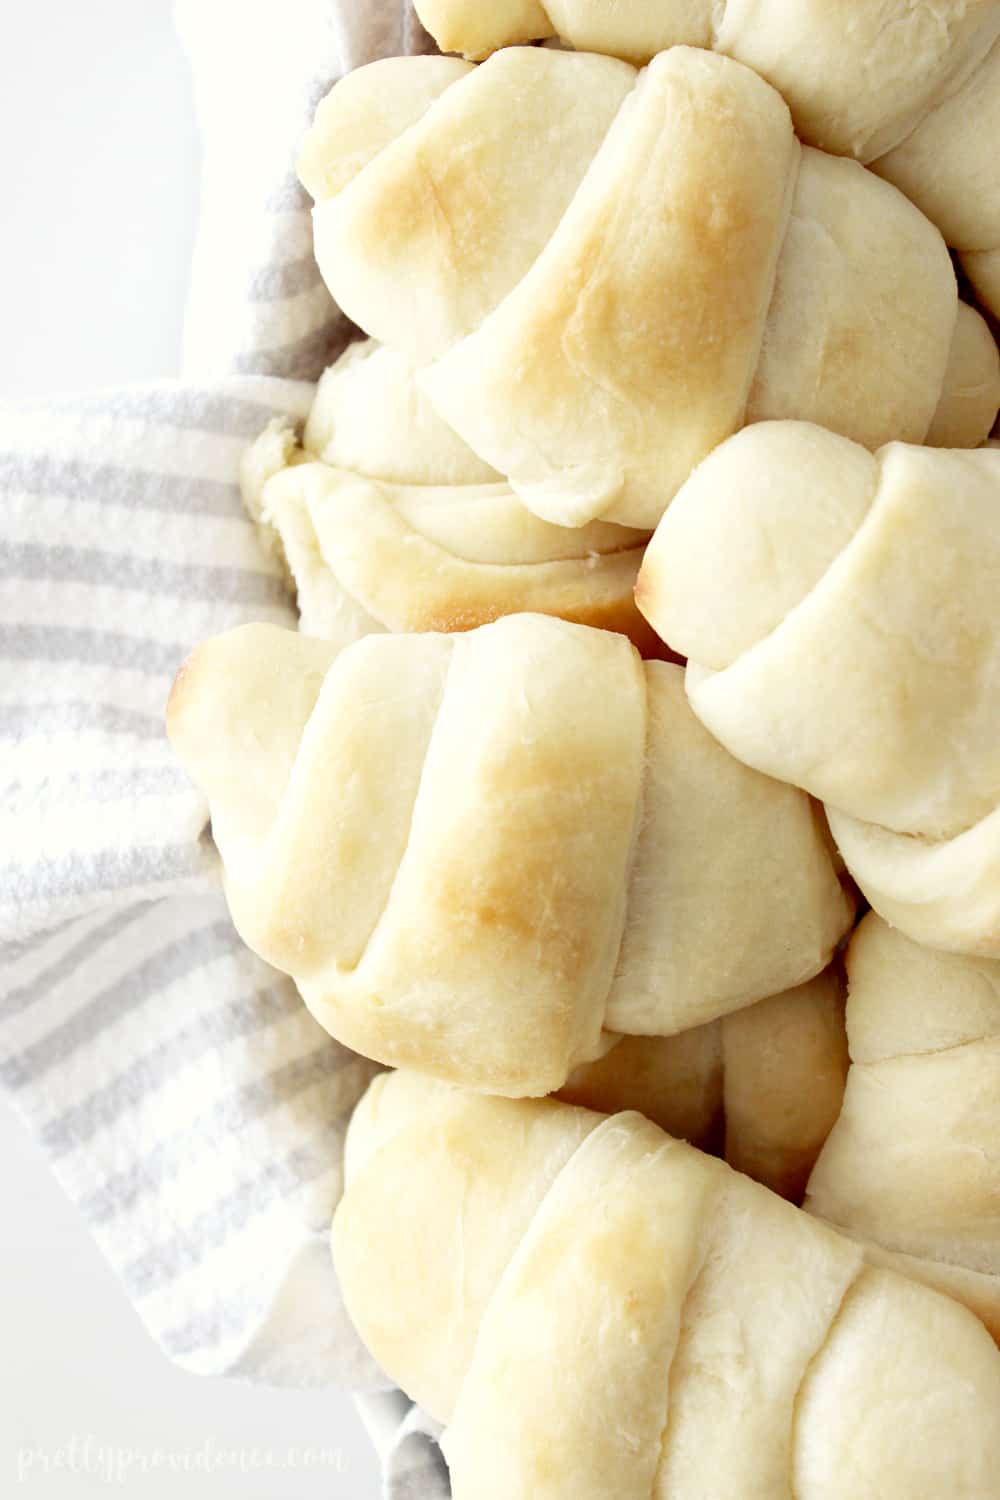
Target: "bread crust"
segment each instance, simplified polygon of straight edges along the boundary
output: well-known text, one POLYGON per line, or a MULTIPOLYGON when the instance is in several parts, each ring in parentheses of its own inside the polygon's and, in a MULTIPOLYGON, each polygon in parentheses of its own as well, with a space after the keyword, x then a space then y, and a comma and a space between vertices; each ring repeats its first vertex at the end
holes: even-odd
POLYGON ((854 932, 846 957, 849 980, 848 1023, 852 1061, 843 1110, 818 1160, 809 1183, 807 1209, 876 1250, 882 1261, 966 1303, 1000 1341, 1000 1242, 997 1235, 998 1201, 992 1151, 1000 1126, 1000 961, 941 953, 917 945, 871 912, 854 932))
POLYGON ((663 1034, 679 1031, 809 979, 825 967, 853 912, 834 870, 827 837, 805 795, 747 770, 714 743, 689 711, 680 667, 642 660, 624 637, 543 616, 518 613, 464 634, 370 635, 345 649, 268 626, 245 627, 205 644, 189 661, 171 702, 168 729, 175 750, 208 799, 234 921, 251 948, 293 976, 320 1024, 364 1055, 497 1093, 543 1094, 563 1084, 572 1068, 601 1051, 603 1027, 663 1034))
POLYGON ((351 1316, 385 1370, 447 1425, 443 1441, 456 1500, 541 1500, 744 1494, 821 1496, 842 1500, 877 1494, 887 1500, 992 1500, 1000 1471, 1000 1354, 977 1319, 952 1300, 869 1261, 860 1246, 630 1112, 607 1117, 550 1101, 485 1101, 438 1084, 397 1074, 375 1080, 349 1127, 347 1187, 333 1224, 333 1255, 351 1316))
POLYGON ((765 423, 746 429, 714 452, 692 476, 649 544, 637 586, 638 604, 666 641, 688 658, 686 689, 695 714, 732 753, 763 772, 807 789, 826 804, 834 837, 855 880, 882 916, 928 946, 994 957, 1000 955, 1000 534, 1000 449, 946 450, 891 444, 872 456, 830 433, 792 423, 765 423))
MULTIPOLYGON (((592 54, 510 46, 456 81, 389 142, 377 107, 378 75, 371 76, 373 135, 368 158, 346 186, 328 196, 316 171, 315 245, 320 267, 335 298, 366 331, 394 344, 421 366, 420 384, 441 416, 485 462, 503 473, 537 516, 566 527, 599 519, 650 530, 698 460, 747 421, 775 417, 815 420, 874 448, 892 438, 922 441, 942 398, 957 317, 955 272, 939 232, 900 192, 854 163, 799 148, 786 102, 758 73, 722 54, 674 45, 637 74, 628 63, 592 54)), ((338 154, 328 121, 336 112, 337 85, 308 155, 338 154)), ((346 100, 350 164, 364 156, 354 125, 363 76, 346 100)))

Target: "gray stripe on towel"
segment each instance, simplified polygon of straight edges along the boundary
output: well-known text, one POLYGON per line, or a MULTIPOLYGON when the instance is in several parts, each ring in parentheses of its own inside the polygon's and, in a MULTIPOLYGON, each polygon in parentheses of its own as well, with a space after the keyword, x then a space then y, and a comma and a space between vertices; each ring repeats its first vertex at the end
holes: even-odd
POLYGON ((191 648, 176 642, 164 642, 107 631, 51 625, 41 626, 19 625, 9 627, 0 625, 0 658, 19 661, 76 662, 87 665, 94 664, 156 676, 173 677, 191 648))
MULTIPOLYGON (((280 1160, 268 1162, 259 1173, 242 1181, 232 1192, 221 1197, 184 1231, 152 1248, 123 1268, 121 1277, 135 1297, 149 1296, 198 1266, 208 1252, 217 1248, 270 1208, 273 1203, 334 1170, 335 1156, 328 1138, 302 1144, 280 1160)), ((161 1340, 175 1356, 207 1342, 188 1325, 161 1340)))
POLYGON ((258 374, 310 381, 318 380, 323 371, 346 347, 356 335, 356 329, 334 308, 333 315, 319 327, 289 343, 270 349, 251 348, 234 358, 231 368, 237 373, 258 374))
POLYGON ((37 733, 79 733, 89 731, 133 736, 137 738, 160 740, 164 738, 164 724, 162 715, 155 715, 106 703, 76 700, 55 701, 43 703, 0 704, 0 735, 19 740, 37 733))
MULTIPOLYGON (((12 410, 38 410, 59 418, 68 414, 85 418, 92 416, 105 426, 108 419, 146 422, 185 431, 248 439, 257 436, 270 420, 283 411, 280 406, 224 393, 210 387, 123 388, 53 397, 31 398, 10 405, 12 410)), ((191 485, 205 482, 196 478, 185 482, 191 485)))
POLYGON ((80 583, 200 602, 223 599, 242 604, 272 604, 287 601, 287 589, 283 579, 276 574, 241 568, 184 563, 67 545, 46 546, 34 543, 0 544, 0 577, 21 580, 80 583))
MULTIPOLYGON (((130 1211, 144 1195, 158 1192, 166 1182, 175 1177, 203 1151, 206 1140, 238 1132, 278 1107, 330 1078, 342 1084, 360 1069, 367 1073, 375 1069, 361 1058, 346 1060, 338 1048, 328 1043, 312 1053, 290 1060, 263 1077, 244 1085, 181 1131, 152 1147, 131 1165, 117 1173, 77 1205, 92 1223, 106 1223, 130 1211)), ((286 1016, 288 1003, 280 1000, 286 1016)), ((336 1126, 338 1120, 331 1118, 331 1127, 336 1126)), ((361 1089, 350 1093, 352 1100, 361 1089)))
POLYGON ((311 289, 323 280, 313 255, 309 254, 281 264, 265 266, 253 274, 248 290, 249 297, 255 302, 274 302, 296 295, 311 289))
POLYGON ((76 459, 62 459, 43 454, 0 453, 0 490, 42 498, 64 497, 74 503, 85 502, 165 513, 243 518, 244 514, 237 483, 198 477, 191 477, 143 469, 139 467, 97 463, 76 459))
MULTIPOLYGON (((22 1013, 47 996, 53 988, 72 976, 83 961, 90 958, 106 944, 117 938, 150 910, 157 903, 150 901, 143 901, 115 913, 104 924, 89 928, 85 935, 68 949, 53 963, 35 975, 32 979, 10 991, 0 999, 0 1019, 9 1019, 22 1013)), ((66 927, 92 913, 86 913, 70 919, 66 927)), ((33 939, 23 947, 35 946, 40 939, 33 939)))
POLYGON ((39 860, 31 864, 0 866, 0 890, 16 891, 19 903, 61 900, 71 896, 89 895, 172 882, 183 877, 204 875, 207 850, 203 841, 175 845, 118 847, 68 855, 62 858, 39 860))
POLYGON ((104 1129, 210 1050, 217 1052, 234 1039, 250 1036, 289 1016, 289 1006, 265 1003, 273 991, 255 991, 193 1018, 189 1024, 158 1042, 152 1049, 134 1058, 128 1066, 74 1106, 47 1122, 39 1134, 42 1145, 56 1157, 87 1143, 99 1130, 104 1129))
POLYGON ((0 1080, 12 1089, 22 1088, 65 1061, 140 1004, 149 1003, 160 991, 210 962, 242 948, 241 941, 229 921, 218 921, 205 928, 175 940, 101 991, 64 1022, 0 1066, 0 1080))

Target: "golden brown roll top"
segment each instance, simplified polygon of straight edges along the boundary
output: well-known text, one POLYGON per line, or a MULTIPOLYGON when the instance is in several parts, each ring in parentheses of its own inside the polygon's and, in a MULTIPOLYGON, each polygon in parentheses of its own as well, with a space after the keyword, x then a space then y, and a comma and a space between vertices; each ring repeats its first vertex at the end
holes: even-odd
POLYGON ((366 1055, 497 1093, 542 1094, 562 1085, 573 1067, 600 1052, 602 1030, 672 1034, 803 982, 824 968, 852 913, 835 873, 825 827, 807 796, 740 766, 698 723, 687 705, 680 668, 642 660, 623 637, 527 613, 460 635, 370 636, 345 650, 266 626, 243 627, 202 646, 184 667, 171 698, 167 724, 176 752, 208 798, 234 920, 249 946, 294 977, 309 1007, 332 1034, 366 1055))
POLYGON ((810 1178, 807 1208, 836 1227, 886 1251, 888 1262, 967 1303, 1000 1340, 1000 1191, 994 1153, 1000 1134, 1000 961, 937 952, 914 943, 870 913, 853 935, 847 958, 849 978, 848 1025, 852 1060, 843 1110, 810 1178))
POLYGON ((718 1147, 732 1166, 792 1201, 800 1201, 820 1150, 840 1112, 848 1063, 842 981, 834 968, 808 982, 710 1022, 667 1037, 625 1036, 601 1057, 574 1070, 559 1096, 565 1101, 605 1113, 634 1109, 672 1135, 713 1153, 718 1147))
POLYGON ((803 787, 826 802, 834 836, 854 877, 883 917, 930 946, 987 954, 1000 950, 1000 451, 936 450, 893 444, 873 455, 839 437, 802 424, 778 423, 750 427, 714 452, 685 485, 647 550, 637 589, 640 607, 671 647, 688 656, 687 693, 698 717, 734 755, 765 773, 803 787))
POLYGON ((448 1426, 444 1440, 456 1500, 532 1500, 750 1494, 793 1500, 849 1500, 876 1493, 888 1500, 993 1500, 1000 1471, 1000 1357, 980 1323, 957 1304, 890 1271, 867 1267, 861 1249, 730 1169, 669 1137, 634 1112, 609 1118, 550 1101, 485 1100, 399 1073, 375 1080, 348 1133, 347 1189, 333 1222, 334 1257, 350 1313, 383 1368, 448 1426))
POLYGON ((676 46, 639 74, 625 62, 590 54, 511 47, 475 69, 451 59, 399 59, 365 68, 335 88, 322 107, 304 153, 303 179, 315 194, 316 257, 336 299, 362 327, 426 366, 419 377, 438 412, 539 516, 568 527, 598 519, 651 528, 698 459, 749 419, 793 417, 815 421, 874 447, 893 437, 922 441, 942 397, 958 308, 954 276, 941 235, 899 192, 853 163, 798 146, 782 97, 750 69, 712 53, 676 46), (405 99, 386 115, 377 102, 391 86, 405 99), (360 146, 367 109, 372 138, 360 146))
POLYGON ((518 284, 478 327, 427 370, 423 384, 441 413, 475 449, 503 469, 531 509, 563 525, 599 517, 650 527, 694 463, 742 421, 775 277, 782 233, 790 211, 799 155, 786 108, 780 98, 752 75, 699 52, 674 52, 640 75, 602 142, 564 216, 518 284))
MULTIPOLYGON (((753 69, 780 92, 789 105, 798 135, 808 144, 867 163, 905 192, 940 229, 950 245, 963 252, 1000 252, 1000 9, 997 0, 951 0, 939 6, 915 5, 907 0, 790 3, 786 0, 670 0, 651 6, 644 0, 621 0, 613 6, 596 0, 502 0, 484 7, 475 0, 419 0, 418 11, 443 50, 481 59, 501 46, 557 35, 578 49, 608 54, 638 65, 679 44, 714 49, 753 69)), ((1000 315, 1000 289, 984 285, 980 294, 994 313, 1000 315)))
POLYGON ((849 0, 834 7, 811 0, 791 6, 784 0, 672 0, 652 6, 644 0, 618 0, 613 6, 598 0, 498 0, 487 7, 474 0, 416 0, 420 19, 443 50, 478 60, 503 46, 556 36, 577 49, 623 58, 637 65, 678 44, 716 50, 754 69, 788 99, 801 138, 825 150, 870 162, 908 138, 927 118, 974 81, 979 87, 1000 28, 1000 8, 995 0, 951 0, 932 9, 895 0, 874 7, 862 0, 849 0))
POLYGON ((283 552, 295 587, 303 630, 342 646, 376 631, 466 630, 512 612, 536 611, 627 634, 645 655, 663 655, 662 644, 635 607, 633 591, 647 533, 598 522, 571 531, 543 521, 443 423, 415 383, 413 366, 402 356, 370 341, 352 346, 322 377, 300 443, 291 428, 274 421, 247 453, 243 465, 243 491, 248 510, 263 529, 265 544, 283 552))
POLYGON ((434 70, 435 85, 445 65, 441 59, 391 59, 354 71, 346 100, 341 84, 335 85, 304 145, 304 161, 342 159, 345 114, 361 129, 370 118, 374 135, 365 159, 352 154, 332 195, 308 168, 301 175, 317 201, 314 215, 317 258, 329 285, 337 285, 345 310, 370 334, 416 360, 427 361, 470 332, 516 286, 556 229, 636 77, 633 68, 612 59, 586 55, 561 57, 531 48, 501 53, 482 70, 455 63, 462 75, 446 79, 437 98, 410 78, 434 70), (401 121, 388 140, 379 101, 392 90, 417 94, 423 107, 417 119, 401 121), (530 164, 540 139, 549 147, 544 173, 530 164))

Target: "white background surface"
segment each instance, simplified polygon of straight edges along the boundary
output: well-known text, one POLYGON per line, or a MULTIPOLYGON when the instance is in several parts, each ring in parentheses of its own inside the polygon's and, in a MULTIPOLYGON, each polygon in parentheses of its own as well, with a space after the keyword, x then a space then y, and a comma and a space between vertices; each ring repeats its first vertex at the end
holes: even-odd
MULTIPOLYGON (((198 146, 185 61, 172 32, 170 0, 3 0, 4 43, 0 56, 0 182, 3 186, 0 244, 0 394, 30 394, 95 387, 178 373, 184 297, 197 203, 198 146)), ((153 1345, 23 1127, 0 1098, 0 1497, 37 1496, 44 1500, 103 1494, 130 1500, 319 1500, 375 1500, 379 1490, 375 1459, 349 1399, 332 1392, 277 1392, 233 1382, 203 1381, 173 1367, 153 1345)))

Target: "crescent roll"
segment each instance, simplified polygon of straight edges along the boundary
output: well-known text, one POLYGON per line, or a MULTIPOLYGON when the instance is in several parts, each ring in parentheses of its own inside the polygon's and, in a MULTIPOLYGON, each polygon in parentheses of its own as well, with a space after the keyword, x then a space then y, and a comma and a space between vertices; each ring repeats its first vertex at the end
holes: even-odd
MULTIPOLYGON (((819 0, 733 0, 720 6, 712 0, 615 0, 490 0, 416 0, 416 10, 442 50, 478 59, 507 44, 558 35, 577 49, 608 54, 639 64, 678 44, 714 49, 752 68, 784 95, 802 141, 838 155, 853 156, 901 188, 941 229, 948 243, 963 252, 1000 251, 1000 2, 994 0, 951 0, 931 6, 906 0, 861 0, 833 5, 819 0)), ((1000 297, 983 299, 1000 316, 1000 297)))
POLYGON ((885 1251, 887 1262, 967 1303, 1000 1341, 1000 1181, 995 1160, 1000 1133, 1000 961, 940 953, 920 947, 870 913, 859 926, 848 949, 849 996, 847 1018, 852 1060, 843 1109, 809 1182, 807 1208, 841 1230, 885 1251))
POLYGON ((663 520, 647 551, 636 592, 640 607, 665 641, 689 659, 686 690, 696 715, 737 758, 767 774, 804 788, 826 803, 832 832, 850 871, 877 912, 909 936, 932 947, 1000 958, 1000 449, 934 450, 893 443, 873 455, 851 442, 806 424, 772 423, 748 428, 717 449, 696 471, 663 520))
POLYGON ((690 1030, 666 1037, 624 1036, 600 1058, 575 1069, 558 1097, 605 1114, 633 1108, 672 1135, 710 1152, 719 1149, 733 1167, 793 1201, 801 1201, 812 1167, 841 1110, 848 1060, 842 981, 833 967, 807 983, 690 1030))
MULTIPOLYGON (((922 442, 945 392, 958 313, 955 277, 941 234, 900 192, 856 163, 798 145, 786 103, 757 73, 718 54, 676 46, 640 72, 616 58, 535 48, 506 48, 477 68, 454 58, 402 58, 376 63, 347 76, 321 104, 299 162, 303 181, 313 195, 315 255, 335 300, 363 329, 421 364, 420 382, 441 416, 483 460, 504 474, 531 511, 564 527, 600 519, 650 530, 697 461, 743 424, 767 418, 809 419, 874 448, 893 438, 922 442)), ((985 439, 993 417, 970 437, 985 439)))
POLYGON ((680 667, 642 660, 624 637, 539 615, 519 614, 463 634, 372 635, 345 649, 267 625, 241 627, 202 645, 183 667, 172 692, 167 725, 176 753, 208 799, 234 921, 250 947, 294 978, 309 1008, 330 1033, 364 1055, 499 1094, 544 1094, 562 1086, 575 1066, 600 1054, 603 1030, 669 1035, 803 982, 823 969, 853 915, 837 876, 822 815, 804 794, 744 768, 710 738, 687 707, 680 667))
POLYGON ((765 1500, 996 1500, 1000 1493, 1000 1354, 982 1326, 962 1305, 891 1270, 869 1264, 862 1247, 632 1112, 609 1117, 552 1101, 486 1099, 398 1072, 373 1081, 348 1131, 345 1193, 333 1218, 333 1254, 348 1311, 381 1367, 447 1427, 443 1440, 455 1500, 717 1500, 755 1496, 765 1500))
POLYGON ((246 507, 265 530, 265 543, 283 553, 295 586, 302 630, 342 646, 379 631, 465 630, 518 610, 546 613, 627 634, 644 654, 663 654, 658 639, 635 607, 633 591, 647 533, 599 522, 572 531, 543 521, 443 423, 415 383, 413 366, 402 356, 371 341, 351 346, 322 377, 300 444, 293 429, 277 418, 245 455, 242 478, 246 507))

